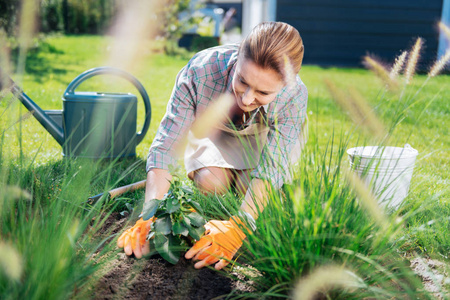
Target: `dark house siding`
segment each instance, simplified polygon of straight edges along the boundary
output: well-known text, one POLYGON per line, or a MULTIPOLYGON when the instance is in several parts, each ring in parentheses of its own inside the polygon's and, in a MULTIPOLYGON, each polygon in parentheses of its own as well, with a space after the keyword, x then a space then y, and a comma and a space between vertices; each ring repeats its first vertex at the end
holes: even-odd
POLYGON ((421 68, 425 68, 435 60, 438 49, 439 33, 437 27, 442 11, 443 0, 277 0, 277 21, 285 21, 298 29, 303 39, 305 46, 305 52, 304 63, 326 66, 361 66, 363 55, 372 54, 385 62, 392 63, 397 55, 403 50, 408 50, 419 36, 425 39, 425 50, 420 61, 421 68))

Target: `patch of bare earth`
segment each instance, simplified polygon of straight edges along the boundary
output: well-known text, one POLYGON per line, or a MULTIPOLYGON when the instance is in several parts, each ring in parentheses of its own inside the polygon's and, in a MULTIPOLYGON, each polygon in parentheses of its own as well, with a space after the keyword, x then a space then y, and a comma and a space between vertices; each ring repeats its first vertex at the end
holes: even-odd
MULTIPOLYGON (((196 270, 193 266, 192 262, 181 257, 179 262, 175 265, 170 264, 158 255, 137 260, 133 257, 128 257, 123 253, 118 253, 109 265, 107 274, 102 277, 97 285, 93 290, 93 299, 207 299, 220 298, 229 294, 233 291, 244 291, 250 289, 242 281, 232 278, 214 270, 207 268, 196 270)), ((104 227, 112 226, 109 231, 115 233, 119 232, 123 229, 124 223, 124 218, 121 218, 119 214, 113 214, 104 225, 104 227)))
POLYGON ((445 263, 435 260, 428 258, 416 258, 411 260, 411 267, 416 274, 421 277, 424 284, 425 289, 429 292, 433 294, 437 299, 450 299, 450 277, 448 273, 448 267, 445 263))

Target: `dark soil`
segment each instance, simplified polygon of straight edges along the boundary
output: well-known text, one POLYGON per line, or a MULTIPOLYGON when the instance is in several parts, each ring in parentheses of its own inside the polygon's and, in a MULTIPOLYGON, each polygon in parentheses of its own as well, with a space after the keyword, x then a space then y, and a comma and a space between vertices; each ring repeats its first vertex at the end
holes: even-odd
MULTIPOLYGON (((198 270, 194 269, 192 261, 184 259, 182 256, 179 262, 175 265, 170 264, 157 254, 149 258, 143 258, 138 260, 133 257, 128 257, 123 253, 119 253, 110 264, 108 273, 101 278, 95 290, 94 299, 203 299, 224 298, 233 291, 242 291, 250 289, 241 282, 214 270, 209 268, 205 268, 198 270)), ((121 218, 120 214, 113 214, 107 221, 103 227, 106 232, 109 228, 114 233, 122 231, 127 218, 121 218)))

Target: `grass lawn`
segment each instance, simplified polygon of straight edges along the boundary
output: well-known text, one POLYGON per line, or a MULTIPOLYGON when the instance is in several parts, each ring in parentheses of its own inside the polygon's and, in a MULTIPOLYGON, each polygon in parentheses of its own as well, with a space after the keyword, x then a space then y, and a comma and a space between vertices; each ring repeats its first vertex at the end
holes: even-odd
MULTIPOLYGON (((426 75, 416 75, 412 83, 404 89, 402 95, 383 92, 383 83, 372 73, 364 69, 338 68, 327 68, 305 65, 299 73, 309 91, 308 111, 311 148, 317 145, 322 153, 330 143, 331 138, 335 138, 334 145, 338 145, 341 137, 349 140, 349 147, 368 145, 375 141, 374 137, 363 130, 358 129, 333 100, 323 80, 329 79, 344 91, 354 88, 362 94, 388 128, 398 114, 402 114, 402 121, 394 130, 388 142, 389 146, 402 146, 407 143, 419 151, 409 194, 403 209, 399 214, 409 216, 402 230, 406 241, 401 248, 407 256, 417 252, 449 263, 450 243, 450 194, 449 185, 450 139, 449 135, 450 119, 450 75, 441 75, 431 79, 423 86, 426 75)), ((109 64, 112 42, 108 37, 94 36, 65 36, 55 35, 46 38, 39 51, 30 53, 27 58, 25 71, 13 74, 12 78, 17 81, 27 95, 43 109, 62 109, 61 98, 68 84, 78 75, 88 69, 109 64)), ((47 182, 39 189, 45 197, 62 197, 57 190, 47 195, 45 189, 54 188, 54 184, 71 183, 66 174, 72 174, 76 179, 77 170, 61 168, 61 148, 34 118, 29 116, 25 108, 7 94, 0 102, 1 165, 26 169, 21 175, 45 174, 47 182)), ((150 97, 152 108, 152 118, 150 128, 145 138, 137 148, 137 159, 129 164, 125 161, 112 168, 103 169, 97 164, 89 174, 89 179, 103 173, 102 179, 92 181, 80 191, 80 199, 101 192, 108 187, 145 179, 144 167, 146 155, 164 113, 177 73, 189 60, 185 57, 167 57, 150 44, 129 70, 144 86, 150 97)), ((82 85, 76 90, 138 93, 131 85, 123 80, 108 76, 97 76, 82 85)), ((3 170, 2 184, 21 186, 28 179, 19 179, 3 170)), ((139 102, 138 117, 138 131, 143 121, 143 105, 139 102)))

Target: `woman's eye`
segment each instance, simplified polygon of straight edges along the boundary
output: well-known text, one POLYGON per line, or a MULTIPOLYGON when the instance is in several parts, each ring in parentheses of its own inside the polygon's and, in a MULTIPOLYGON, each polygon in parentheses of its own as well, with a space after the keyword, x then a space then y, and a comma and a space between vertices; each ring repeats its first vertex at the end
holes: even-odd
POLYGON ((247 85, 245 81, 241 78, 239 78, 239 82, 245 85, 247 85))
POLYGON ((264 96, 267 96, 269 94, 266 92, 262 92, 261 90, 260 94, 264 96))

